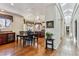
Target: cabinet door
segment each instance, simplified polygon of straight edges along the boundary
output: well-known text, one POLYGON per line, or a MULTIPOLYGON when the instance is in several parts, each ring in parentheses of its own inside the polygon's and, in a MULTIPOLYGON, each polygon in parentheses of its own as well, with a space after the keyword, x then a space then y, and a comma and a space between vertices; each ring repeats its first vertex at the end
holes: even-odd
POLYGON ((14 41, 15 39, 15 34, 13 33, 9 33, 8 36, 8 42, 14 41))
POLYGON ((5 34, 1 34, 0 37, 0 44, 6 43, 7 41, 7 35, 5 34))

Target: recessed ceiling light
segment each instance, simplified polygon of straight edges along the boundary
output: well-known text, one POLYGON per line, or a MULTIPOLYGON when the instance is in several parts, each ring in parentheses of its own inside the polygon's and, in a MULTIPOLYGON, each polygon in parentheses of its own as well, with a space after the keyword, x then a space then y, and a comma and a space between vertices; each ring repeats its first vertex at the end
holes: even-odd
POLYGON ((11 3, 12 6, 14 6, 14 3, 11 3))
POLYGON ((2 10, 0 11, 4 11, 6 10, 2 10))

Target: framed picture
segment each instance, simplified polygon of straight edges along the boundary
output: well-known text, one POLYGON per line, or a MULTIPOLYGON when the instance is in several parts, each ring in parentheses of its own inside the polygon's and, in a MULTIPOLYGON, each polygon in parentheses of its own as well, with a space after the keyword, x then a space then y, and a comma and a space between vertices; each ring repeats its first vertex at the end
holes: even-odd
POLYGON ((47 21, 46 23, 46 27, 49 28, 54 28, 54 21, 47 21))

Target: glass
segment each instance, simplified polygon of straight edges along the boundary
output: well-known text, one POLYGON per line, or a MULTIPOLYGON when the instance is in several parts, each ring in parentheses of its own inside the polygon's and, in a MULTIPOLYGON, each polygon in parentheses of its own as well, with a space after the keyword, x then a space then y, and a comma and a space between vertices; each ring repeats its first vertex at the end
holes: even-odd
POLYGON ((9 19, 4 18, 0 17, 0 28, 2 28, 9 27, 12 21, 9 19))

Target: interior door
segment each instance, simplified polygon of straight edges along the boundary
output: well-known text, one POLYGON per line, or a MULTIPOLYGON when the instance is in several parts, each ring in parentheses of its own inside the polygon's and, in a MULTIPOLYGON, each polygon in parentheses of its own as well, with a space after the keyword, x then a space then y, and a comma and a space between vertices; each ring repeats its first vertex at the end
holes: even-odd
POLYGON ((77 20, 75 20, 75 37, 77 41, 77 20))

